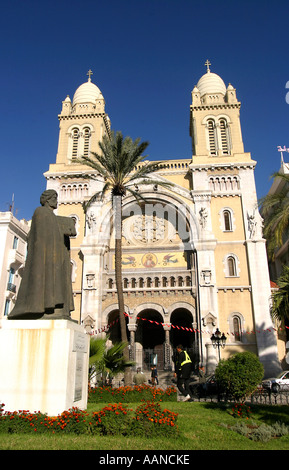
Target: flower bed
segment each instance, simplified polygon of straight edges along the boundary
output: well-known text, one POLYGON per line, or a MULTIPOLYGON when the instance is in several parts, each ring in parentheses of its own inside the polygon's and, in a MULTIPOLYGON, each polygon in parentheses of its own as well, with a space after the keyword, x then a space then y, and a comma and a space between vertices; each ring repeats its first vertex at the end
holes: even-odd
POLYGON ((244 418, 249 419, 251 416, 251 410, 250 406, 244 403, 235 403, 232 409, 232 416, 234 416, 236 418, 244 418))
POLYGON ((33 413, 25 410, 21 410, 17 412, 4 412, 4 404, 0 405, 0 433, 63 433, 86 434, 109 435, 145 435, 155 436, 173 434, 178 435, 178 427, 176 423, 178 415, 167 409, 162 410, 160 404, 152 401, 140 404, 134 411, 121 403, 110 404, 106 406, 99 411, 91 414, 85 411, 75 408, 66 411, 55 417, 50 417, 39 412, 33 413))
POLYGON ((177 401, 177 391, 175 387, 169 387, 163 391, 163 389, 146 385, 142 385, 140 386, 126 386, 117 388, 107 387, 98 387, 89 389, 88 398, 88 403, 111 402, 109 401, 125 403, 137 403, 143 401, 156 401, 160 402, 169 401, 177 401))

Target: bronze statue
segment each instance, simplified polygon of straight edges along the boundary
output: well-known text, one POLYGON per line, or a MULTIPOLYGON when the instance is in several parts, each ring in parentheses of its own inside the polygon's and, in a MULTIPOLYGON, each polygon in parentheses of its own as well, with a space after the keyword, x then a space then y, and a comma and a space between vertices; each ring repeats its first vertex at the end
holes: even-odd
POLYGON ((40 200, 41 206, 36 209, 32 218, 31 228, 28 237, 28 254, 15 306, 8 316, 8 319, 70 319, 70 312, 74 310, 74 306, 71 279, 70 243, 69 236, 76 236, 75 224, 73 218, 56 216, 53 211, 57 206, 57 193, 53 190, 47 190, 42 193, 40 200))

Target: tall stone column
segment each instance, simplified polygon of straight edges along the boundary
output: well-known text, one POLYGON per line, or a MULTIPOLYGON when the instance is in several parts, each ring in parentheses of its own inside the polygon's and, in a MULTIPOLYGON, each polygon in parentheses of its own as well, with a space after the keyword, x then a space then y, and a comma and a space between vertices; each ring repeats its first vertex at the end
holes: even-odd
POLYGON ((131 360, 135 362, 136 358, 135 343, 135 333, 137 328, 137 324, 128 324, 128 329, 130 332, 130 345, 129 343, 130 360, 131 360))
POLYGON ((213 374, 216 368, 218 362, 217 358, 216 351, 211 343, 207 342, 205 346, 206 346, 206 374, 208 375, 213 374))
POLYGON ((280 372, 281 368, 278 356, 276 336, 274 330, 270 313, 270 301, 271 295, 269 274, 266 253, 265 240, 259 240, 257 241, 251 240, 247 242, 248 259, 250 278, 252 289, 252 304, 254 316, 256 334, 256 338, 258 350, 258 356, 264 367, 266 377, 274 376, 280 372))
POLYGON ((101 328, 102 322, 101 314, 102 294, 102 284, 103 262, 103 257, 106 250, 106 246, 101 246, 91 243, 84 243, 88 240, 85 240, 81 247, 81 249, 83 256, 83 276, 82 299, 82 322, 83 320, 85 325, 87 320, 91 321, 91 318, 94 322, 94 328, 96 329, 101 328))
POLYGON ((172 352, 170 342, 170 335, 171 325, 170 323, 168 324, 163 324, 163 328, 165 332, 165 336, 164 353, 164 370, 171 370, 172 368, 172 359, 171 361, 172 352))
MULTIPOLYGON (((216 281, 215 252, 217 241, 212 230, 211 209, 210 205, 211 201, 211 191, 201 190, 197 190, 192 193, 192 198, 195 204, 195 214, 198 220, 199 226, 199 239, 194 242, 194 247, 196 251, 196 265, 198 288, 199 310, 199 322, 211 312, 218 320, 218 305, 216 281)), ((199 351, 204 352, 206 347, 204 335, 199 335, 200 340, 199 351)), ((202 352, 200 358, 202 362, 202 352)))

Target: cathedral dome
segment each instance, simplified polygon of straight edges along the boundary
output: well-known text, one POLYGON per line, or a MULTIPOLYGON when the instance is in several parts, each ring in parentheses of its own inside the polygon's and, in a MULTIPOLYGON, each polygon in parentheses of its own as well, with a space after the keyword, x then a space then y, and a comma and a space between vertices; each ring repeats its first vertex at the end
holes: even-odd
POLYGON ((226 94, 226 87, 224 82, 221 78, 221 77, 216 74, 211 72, 208 69, 207 73, 202 76, 196 85, 199 91, 201 96, 202 96, 206 94, 211 94, 220 93, 224 95, 226 94))
POLYGON ((73 98, 73 107, 75 104, 86 103, 91 103, 96 104, 97 99, 103 99, 103 96, 101 92, 98 87, 89 80, 86 82, 79 86, 76 91, 73 98))

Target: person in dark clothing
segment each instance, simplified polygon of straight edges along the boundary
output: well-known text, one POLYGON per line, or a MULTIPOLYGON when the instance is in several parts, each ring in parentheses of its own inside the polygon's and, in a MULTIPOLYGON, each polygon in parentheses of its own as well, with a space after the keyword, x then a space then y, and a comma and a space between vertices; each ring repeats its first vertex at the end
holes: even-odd
POLYGON ((155 364, 153 367, 152 365, 151 372, 151 379, 152 385, 158 385, 159 381, 158 383, 158 374, 155 364))
POLYGON ((178 345, 176 349, 178 354, 177 358, 176 363, 175 377, 177 378, 177 387, 181 394, 185 397, 185 401, 193 400, 193 396, 189 387, 192 368, 192 362, 187 352, 185 352, 182 345, 178 345))

